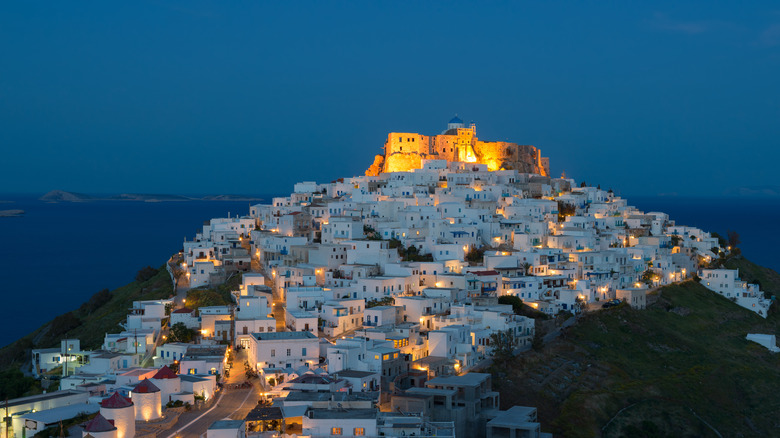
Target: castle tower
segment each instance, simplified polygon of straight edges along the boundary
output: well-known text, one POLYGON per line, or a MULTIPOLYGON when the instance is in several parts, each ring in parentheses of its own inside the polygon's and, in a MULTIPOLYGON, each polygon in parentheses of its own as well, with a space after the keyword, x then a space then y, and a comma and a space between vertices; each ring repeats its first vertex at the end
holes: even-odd
POLYGON ((133 438, 135 435, 135 408, 132 401, 122 396, 118 392, 114 392, 114 394, 100 403, 100 414, 108 420, 112 421, 117 430, 116 434, 117 438, 133 438))
POLYGON ((100 413, 98 413, 94 418, 87 423, 83 432, 83 438, 89 437, 90 436, 94 438, 117 438, 117 428, 100 413))
POLYGON ((135 420, 142 421, 147 421, 160 418, 162 415, 161 392, 159 388, 153 384, 150 380, 144 379, 132 390, 131 395, 134 401, 136 407, 135 412, 135 420))

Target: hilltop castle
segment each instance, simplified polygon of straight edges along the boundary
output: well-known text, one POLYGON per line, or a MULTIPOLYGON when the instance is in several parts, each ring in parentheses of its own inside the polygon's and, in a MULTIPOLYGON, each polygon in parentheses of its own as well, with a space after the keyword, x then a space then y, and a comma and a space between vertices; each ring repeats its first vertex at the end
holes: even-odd
POLYGON ((439 135, 429 136, 413 133, 390 132, 384 146, 384 155, 377 155, 373 163, 365 172, 367 176, 375 176, 383 172, 398 172, 422 168, 422 160, 427 159, 480 163, 487 165, 489 170, 513 169, 525 173, 534 173, 549 177, 549 158, 541 156, 540 150, 533 146, 506 142, 489 142, 477 140, 475 123, 467 127, 457 116, 450 120, 446 130, 439 135))

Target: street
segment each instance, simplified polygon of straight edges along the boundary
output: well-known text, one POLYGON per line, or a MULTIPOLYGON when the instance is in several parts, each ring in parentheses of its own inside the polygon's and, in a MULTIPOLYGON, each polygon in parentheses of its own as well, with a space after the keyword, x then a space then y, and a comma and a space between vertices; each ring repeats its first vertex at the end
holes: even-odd
POLYGON ((231 385, 243 383, 247 381, 243 371, 244 356, 240 351, 232 362, 234 366, 229 377, 222 380, 224 387, 220 392, 214 405, 205 410, 192 410, 181 415, 175 425, 159 437, 176 438, 198 438, 206 433, 209 426, 216 421, 226 419, 244 419, 248 412, 256 406, 259 399, 259 394, 263 389, 261 381, 257 379, 251 380, 252 386, 248 388, 228 389, 231 385))
POLYGON ((161 435, 170 438, 198 438, 205 434, 209 426, 216 421, 228 418, 233 419, 243 419, 251 409, 255 407, 259 398, 259 391, 255 386, 248 388, 227 390, 223 389, 219 398, 211 408, 205 411, 195 410, 183 413, 168 435, 161 435))

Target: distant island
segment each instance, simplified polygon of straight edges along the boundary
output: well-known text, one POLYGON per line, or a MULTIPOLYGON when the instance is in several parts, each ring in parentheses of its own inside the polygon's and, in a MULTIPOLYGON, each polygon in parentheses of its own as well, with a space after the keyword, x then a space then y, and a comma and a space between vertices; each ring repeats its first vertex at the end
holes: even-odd
POLYGON ((18 209, 10 209, 8 210, 0 210, 0 217, 15 217, 24 215, 24 210, 18 209))
POLYGON ((242 195, 209 195, 201 197, 191 197, 178 195, 162 194, 141 194, 127 193, 114 195, 96 196, 73 192, 69 192, 60 190, 53 190, 40 197, 39 200, 49 202, 75 202, 104 201, 108 200, 115 201, 132 201, 155 202, 184 201, 258 201, 263 199, 257 197, 242 195))

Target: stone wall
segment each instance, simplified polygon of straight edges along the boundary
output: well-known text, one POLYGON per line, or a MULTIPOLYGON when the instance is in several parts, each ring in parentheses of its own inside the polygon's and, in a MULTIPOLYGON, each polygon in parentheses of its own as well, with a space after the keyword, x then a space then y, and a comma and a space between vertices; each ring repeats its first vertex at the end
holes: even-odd
POLYGON ((542 157, 540 151, 534 146, 505 142, 486 142, 477 140, 475 126, 449 131, 445 134, 430 136, 413 133, 389 133, 384 148, 385 154, 376 156, 373 163, 364 173, 369 176, 376 176, 383 172, 395 172, 408 171, 421 168, 423 159, 432 159, 452 161, 475 162, 487 165, 489 170, 513 169, 525 173, 534 173, 549 177, 549 159, 542 157))

